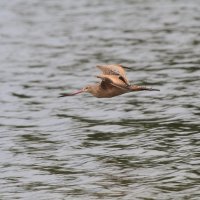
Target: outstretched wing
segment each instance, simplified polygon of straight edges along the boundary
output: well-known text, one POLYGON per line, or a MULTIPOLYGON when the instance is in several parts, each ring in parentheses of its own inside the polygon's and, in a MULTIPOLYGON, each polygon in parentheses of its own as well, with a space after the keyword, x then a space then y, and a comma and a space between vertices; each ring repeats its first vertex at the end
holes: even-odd
POLYGON ((120 79, 128 85, 130 85, 130 84, 127 78, 124 68, 129 68, 118 64, 112 64, 110 65, 97 65, 97 69, 98 68, 102 71, 104 75, 114 75, 118 76, 119 80, 120 79))

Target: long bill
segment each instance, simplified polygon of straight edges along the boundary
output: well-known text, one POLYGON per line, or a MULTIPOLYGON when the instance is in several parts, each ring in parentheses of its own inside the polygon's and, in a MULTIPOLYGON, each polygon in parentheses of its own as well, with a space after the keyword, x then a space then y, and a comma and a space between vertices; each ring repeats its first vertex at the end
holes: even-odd
POLYGON ((82 89, 75 92, 71 93, 61 93, 59 97, 73 96, 80 93, 84 92, 84 90, 82 89))

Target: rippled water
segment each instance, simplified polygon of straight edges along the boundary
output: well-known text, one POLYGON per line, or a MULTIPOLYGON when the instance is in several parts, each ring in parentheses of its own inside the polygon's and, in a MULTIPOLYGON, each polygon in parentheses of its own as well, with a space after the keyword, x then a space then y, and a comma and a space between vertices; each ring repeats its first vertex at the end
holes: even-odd
POLYGON ((0 106, 0 199, 38 199, 42 200, 67 199, 124 199, 128 200, 137 199, 190 199, 194 200, 199 199, 200 193, 199 175, 200 116, 200 95, 199 91, 200 79, 200 2, 182 0, 156 1, 115 1, 93 0, 62 1, 17 0, 13 1, 0 1, 0 61, 0 106), (98 99, 86 94, 68 98, 56 98, 60 92, 77 90, 88 84, 96 81, 95 77, 99 72, 94 65, 108 63, 120 63, 133 69, 128 71, 128 78, 138 84, 149 85, 160 89, 160 92, 144 92, 127 94, 109 99, 98 99))

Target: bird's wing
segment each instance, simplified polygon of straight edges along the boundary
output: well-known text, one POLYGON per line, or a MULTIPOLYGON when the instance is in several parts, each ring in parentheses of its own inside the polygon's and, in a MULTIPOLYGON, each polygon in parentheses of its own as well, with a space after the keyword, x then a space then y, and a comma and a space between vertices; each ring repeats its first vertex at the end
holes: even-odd
POLYGON ((115 87, 122 90, 128 91, 130 90, 130 86, 125 83, 121 80, 116 77, 116 75, 100 75, 96 77, 101 79, 102 79, 102 80, 101 84, 102 88, 106 89, 110 88, 115 87))
POLYGON ((130 84, 127 78, 124 68, 129 68, 118 64, 113 64, 111 65, 97 65, 97 69, 98 68, 102 71, 104 75, 116 75, 120 77, 118 78, 121 78, 127 85, 131 85, 130 84))

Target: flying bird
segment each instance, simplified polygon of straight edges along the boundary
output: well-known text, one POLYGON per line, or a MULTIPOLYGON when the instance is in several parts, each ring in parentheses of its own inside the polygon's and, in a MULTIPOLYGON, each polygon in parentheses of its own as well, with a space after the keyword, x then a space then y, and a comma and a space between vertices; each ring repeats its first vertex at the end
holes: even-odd
POLYGON ((126 75, 125 69, 131 69, 129 68, 119 64, 111 64, 109 65, 97 65, 97 69, 98 67, 102 72, 103 73, 99 75, 96 77, 102 80, 98 83, 90 85, 87 86, 78 91, 71 93, 62 93, 61 92, 60 97, 73 96, 80 93, 87 92, 98 98, 109 98, 124 94, 124 93, 128 93, 130 92, 146 90, 147 91, 160 91, 159 89, 155 89, 144 86, 135 85, 131 85, 126 75))

